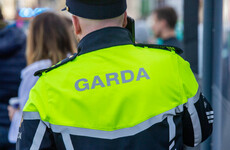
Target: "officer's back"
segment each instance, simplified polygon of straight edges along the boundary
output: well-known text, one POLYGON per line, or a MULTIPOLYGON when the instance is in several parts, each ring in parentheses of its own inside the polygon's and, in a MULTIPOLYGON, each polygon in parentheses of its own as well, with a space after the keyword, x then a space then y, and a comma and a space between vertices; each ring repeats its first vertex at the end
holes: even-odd
POLYGON ((188 146, 197 146, 210 135, 212 130, 213 112, 211 107, 202 95, 198 85, 189 67, 189 64, 180 57, 177 53, 177 48, 173 47, 134 45, 131 39, 129 31, 123 28, 127 25, 126 0, 117 0, 109 1, 105 0, 97 1, 69 0, 65 9, 77 16, 73 16, 73 21, 75 28, 75 32, 80 42, 78 47, 79 53, 72 56, 52 67, 35 73, 40 78, 35 86, 31 91, 29 100, 25 107, 24 112, 22 126, 20 129, 17 147, 23 149, 45 149, 45 148, 90 150, 95 149, 134 150, 147 150, 182 149, 184 144, 188 146))

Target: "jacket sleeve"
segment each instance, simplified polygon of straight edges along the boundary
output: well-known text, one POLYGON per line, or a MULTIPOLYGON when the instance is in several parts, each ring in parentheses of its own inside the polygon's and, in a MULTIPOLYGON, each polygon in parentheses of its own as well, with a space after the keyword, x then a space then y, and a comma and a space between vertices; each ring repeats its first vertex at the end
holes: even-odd
POLYGON ((16 150, 38 150, 49 150, 56 149, 54 144, 54 140, 52 135, 52 131, 48 128, 44 122, 38 119, 29 120, 25 119, 22 120, 21 126, 19 130, 18 138, 17 139, 16 150))
POLYGON ((205 140, 211 135, 213 126, 214 113, 211 106, 207 100, 202 93, 200 88, 190 68, 189 63, 185 61, 180 58, 179 69, 182 86, 182 94, 185 100, 187 101, 184 106, 183 120, 183 139, 184 143, 186 146, 195 147, 205 140))
POLYGON ((183 137, 184 143, 185 145, 193 147, 196 146, 205 140, 210 136, 212 132, 212 128, 214 116, 213 111, 211 106, 201 92, 198 92, 196 98, 194 99, 189 99, 187 103, 184 108, 185 109, 183 119, 183 137))
POLYGON ((40 78, 36 84, 32 89, 30 93, 29 98, 23 110, 23 116, 19 130, 16 147, 17 150, 25 150, 34 149, 32 150, 41 149, 55 149, 53 137, 53 134, 49 127, 50 126, 45 124, 47 123, 41 118, 47 118, 47 105, 46 101, 47 97, 46 96, 46 92, 44 80, 40 78))

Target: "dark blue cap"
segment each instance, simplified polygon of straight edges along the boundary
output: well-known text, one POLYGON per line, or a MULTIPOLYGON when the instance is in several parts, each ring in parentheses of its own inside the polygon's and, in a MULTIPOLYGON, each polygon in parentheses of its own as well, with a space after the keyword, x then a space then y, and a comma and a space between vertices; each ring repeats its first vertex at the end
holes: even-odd
POLYGON ((126 11, 127 7, 127 5, 126 0, 66 0, 66 6, 63 10, 62 8, 63 11, 66 10, 73 14, 74 15, 84 18, 93 19, 107 19, 117 17, 121 15, 126 11))

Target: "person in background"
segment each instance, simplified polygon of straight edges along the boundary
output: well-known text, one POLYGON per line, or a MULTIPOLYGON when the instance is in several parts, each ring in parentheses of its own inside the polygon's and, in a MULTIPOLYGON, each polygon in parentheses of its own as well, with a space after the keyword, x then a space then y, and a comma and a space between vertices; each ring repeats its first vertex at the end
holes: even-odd
POLYGON ((28 37, 27 42, 26 56, 27 62, 27 67, 22 70, 21 75, 22 81, 19 88, 18 98, 20 105, 19 109, 15 112, 15 108, 11 106, 8 107, 10 120, 12 118, 12 122, 9 133, 9 142, 16 143, 18 132, 19 127, 22 116, 22 111, 24 106, 28 99, 30 90, 34 86, 38 79, 39 78, 34 76, 34 73, 38 70, 47 68, 57 63, 65 58, 69 55, 73 54, 76 50, 76 46, 72 35, 70 30, 66 19, 52 12, 46 12, 41 14, 34 18, 30 25, 28 37))
POLYGON ((177 15, 175 11, 172 7, 163 7, 155 10, 154 10, 152 15, 153 17, 153 25, 152 27, 155 37, 158 38, 162 39, 162 45, 168 45, 175 46, 183 49, 182 44, 176 37, 175 32, 175 28, 177 21, 177 15))
POLYGON ((150 43, 151 37, 152 37, 151 30, 146 22, 147 21, 141 20, 137 20, 135 23, 135 41, 138 43, 143 43, 147 44, 150 43))
POLYGON ((18 89, 20 82, 20 73, 22 69, 26 66, 25 50, 26 44, 26 36, 22 30, 18 28, 14 25, 10 25, 5 21, 1 10, 1 5, 0 7, 0 150, 3 150, 14 149, 14 145, 10 144, 7 137, 8 137, 8 132, 10 124, 10 121, 8 117, 8 112, 7 107, 9 104, 9 99, 13 97, 17 97, 18 95, 18 89))

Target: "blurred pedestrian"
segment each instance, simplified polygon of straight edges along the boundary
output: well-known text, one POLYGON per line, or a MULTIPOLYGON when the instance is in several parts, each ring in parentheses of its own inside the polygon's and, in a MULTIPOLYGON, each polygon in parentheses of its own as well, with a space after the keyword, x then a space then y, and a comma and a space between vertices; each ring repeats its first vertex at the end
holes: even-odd
POLYGON ((78 45, 79 53, 74 55, 50 68, 36 72, 35 75, 40 76, 38 81, 30 93, 29 99, 23 111, 23 120, 20 128, 17 144, 17 149, 66 149, 71 150, 75 149, 80 150, 160 150, 183 149, 183 145, 198 147, 200 143, 209 137, 212 131, 213 113, 212 108, 200 91, 199 86, 189 66, 189 63, 183 60, 178 54, 180 49, 168 46, 167 47, 154 45, 136 45, 130 32, 134 29, 125 29, 126 26, 130 27, 133 21, 127 17, 126 8, 126 0, 67 0, 65 9, 74 15, 72 17, 76 35, 80 41, 78 45))
POLYGON ((155 10, 154 10, 152 15, 153 17, 153 25, 152 27, 155 37, 158 38, 162 39, 163 41, 162 45, 168 45, 175 46, 183 49, 182 44, 176 37, 175 32, 175 28, 177 21, 177 15, 175 10, 171 7, 163 7, 155 10))
POLYGON ((30 25, 29 30, 27 41, 26 57, 27 61, 27 67, 22 70, 21 75, 22 82, 21 83, 19 89, 18 99, 20 103, 19 108, 17 110, 11 106, 8 107, 10 120, 12 118, 12 122, 9 133, 9 139, 11 143, 16 143, 18 132, 19 127, 22 116, 22 111, 26 102, 28 99, 30 91, 37 81, 39 77, 35 77, 34 74, 37 70, 45 69, 57 63, 67 57, 76 52, 76 49, 73 37, 69 28, 68 21, 67 23, 66 19, 52 12, 46 12, 41 14, 34 18, 30 25))
POLYGON ((146 22, 147 21, 141 20, 139 20, 135 22, 135 40, 138 44, 139 43, 149 44, 152 36, 151 35, 151 28, 149 28, 146 22))
POLYGON ((20 82, 20 73, 22 69, 26 66, 25 52, 26 42, 26 37, 23 31, 15 26, 11 24, 8 24, 6 20, 5 22, 0 6, 0 149, 2 150, 13 149, 15 146, 9 143, 8 138, 8 132, 10 124, 10 120, 9 120, 7 107, 9 104, 9 99, 12 97, 16 97, 18 94, 18 89, 20 82))

